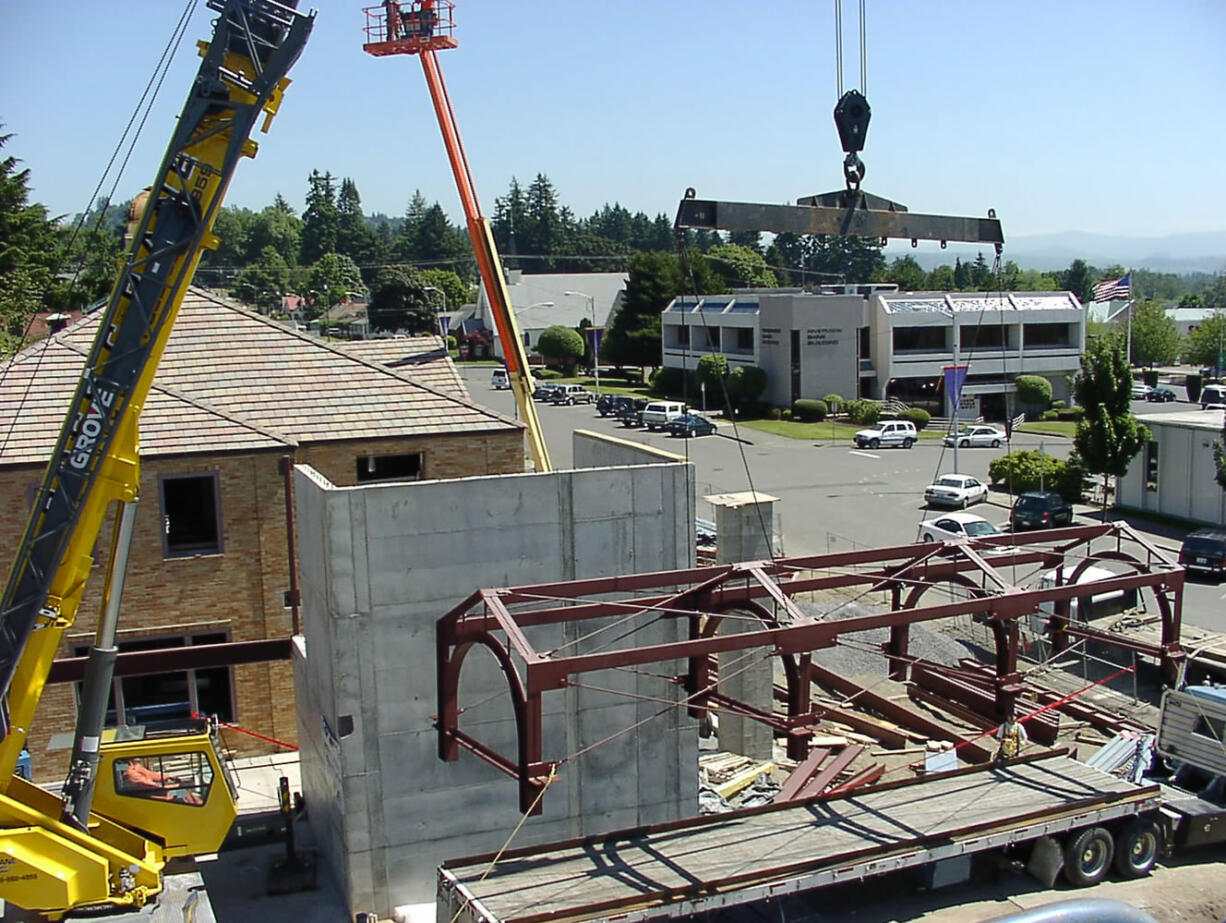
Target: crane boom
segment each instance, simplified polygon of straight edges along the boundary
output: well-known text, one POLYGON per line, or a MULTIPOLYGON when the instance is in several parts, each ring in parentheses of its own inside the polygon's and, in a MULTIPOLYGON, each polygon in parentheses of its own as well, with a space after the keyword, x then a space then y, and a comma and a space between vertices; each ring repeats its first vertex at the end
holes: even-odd
MULTIPOLYGON (((160 845, 133 830, 158 833, 157 821, 124 824, 124 817, 111 814, 113 823, 89 814, 73 818, 60 810, 60 800, 12 776, 60 641, 74 621, 93 562, 93 548, 112 502, 134 503, 139 487, 138 420, 182 301, 203 251, 218 246, 211 228, 240 157, 254 157, 258 146, 249 137, 261 115, 266 132, 288 84, 287 72, 299 56, 312 29, 315 13, 299 13, 296 0, 207 0, 215 14, 212 41, 198 43, 202 60, 123 260, 40 487, 0 602, 0 833, 9 873, 0 883, 0 897, 25 908, 58 915, 78 905, 104 903, 139 906, 160 888, 160 857, 169 840, 159 836, 160 845)), ((85 735, 93 763, 80 774, 87 778, 98 761, 98 736, 85 735)))

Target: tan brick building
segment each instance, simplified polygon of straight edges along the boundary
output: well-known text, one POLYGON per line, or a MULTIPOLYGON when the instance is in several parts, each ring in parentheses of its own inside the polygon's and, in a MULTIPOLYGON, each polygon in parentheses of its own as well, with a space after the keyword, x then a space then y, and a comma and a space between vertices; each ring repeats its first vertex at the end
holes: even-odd
MULTIPOLYGON (((339 486, 384 480, 456 478, 524 470, 523 425, 471 402, 438 337, 334 345, 305 335, 194 289, 185 300, 141 418, 141 496, 120 621, 120 651, 288 637, 293 627, 285 464, 308 463, 339 486)), ((7 572, 98 323, 96 313, 0 366, 0 559, 7 572)), ((296 736, 291 673, 288 661, 116 678, 109 721, 134 724, 184 717, 194 711, 214 713, 257 734, 293 743, 296 736)), ((68 755, 59 746, 75 721, 76 689, 66 684, 47 687, 28 741, 37 780, 63 777, 68 755)), ((96 571, 59 656, 81 655, 93 639, 111 530, 108 522, 96 545, 96 571)), ((269 745, 232 730, 225 740, 238 753, 263 752, 269 745)))

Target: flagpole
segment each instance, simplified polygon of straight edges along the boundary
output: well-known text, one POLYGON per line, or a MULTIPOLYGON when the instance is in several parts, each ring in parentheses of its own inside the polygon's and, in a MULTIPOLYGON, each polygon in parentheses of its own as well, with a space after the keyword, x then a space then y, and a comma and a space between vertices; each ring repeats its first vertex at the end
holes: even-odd
POLYGON ((1135 302, 1132 296, 1131 267, 1125 277, 1128 278, 1129 284, 1127 311, 1126 358, 1131 375, 1132 361, 1131 349, 1132 331, 1132 324, 1133 306, 1135 302))

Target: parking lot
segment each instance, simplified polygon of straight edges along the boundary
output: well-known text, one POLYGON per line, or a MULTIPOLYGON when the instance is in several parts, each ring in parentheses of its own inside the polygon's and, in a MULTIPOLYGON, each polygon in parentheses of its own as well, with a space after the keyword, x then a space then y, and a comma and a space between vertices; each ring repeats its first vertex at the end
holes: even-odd
MULTIPOLYGON (((920 522, 940 514, 924 506, 922 490, 940 474, 954 472, 954 450, 926 438, 911 449, 858 450, 848 442, 794 440, 720 422, 719 434, 689 440, 620 426, 614 418, 601 418, 592 405, 564 406, 536 404, 554 468, 572 466, 571 433, 578 427, 605 432, 674 452, 695 465, 699 516, 713 518, 711 507, 701 499, 706 495, 752 489, 777 497, 776 523, 784 538, 783 553, 797 555, 915 542, 920 522)), ((1184 616, 1186 623, 1226 633, 1226 586, 1189 580, 1185 593, 1184 616)), ((513 417, 516 411, 512 393, 490 389, 490 367, 461 368, 473 400, 513 417)), ((956 470, 988 482, 988 463, 1008 449, 959 449, 956 470)), ((1012 449, 1040 449, 1062 457, 1070 450, 1069 438, 1015 433, 1012 449)), ((1009 496, 996 491, 970 510, 1003 527, 1009 516, 1009 496)), ((1177 553, 1181 536, 1178 529, 1152 530, 1145 531, 1158 545, 1177 553)), ((1187 411, 1189 404, 1133 402, 1136 414, 1187 411)), ((1078 504, 1077 522, 1097 522, 1099 510, 1078 504)))

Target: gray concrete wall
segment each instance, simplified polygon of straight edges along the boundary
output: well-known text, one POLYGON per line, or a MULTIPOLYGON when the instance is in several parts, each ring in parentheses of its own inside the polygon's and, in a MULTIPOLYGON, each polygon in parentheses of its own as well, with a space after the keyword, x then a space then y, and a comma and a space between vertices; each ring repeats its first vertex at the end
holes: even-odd
POLYGON ((575 430, 572 437, 574 469, 668 463, 685 463, 683 456, 628 439, 588 430, 575 430))
MULTIPOLYGON (((387 914, 394 906, 433 900, 436 866, 446 858, 498 850, 520 819, 515 781, 466 752, 450 765, 437 758, 435 638, 436 619, 479 588, 693 566, 693 474, 689 464, 673 463, 336 489, 310 468, 296 469, 304 636, 295 660, 304 789, 323 856, 346 889, 351 910, 387 914)), ((687 816, 697 811, 697 729, 683 710, 662 705, 660 698, 677 700, 680 690, 657 677, 643 673, 609 671, 583 677, 581 686, 545 695, 544 758, 559 759, 593 748, 565 763, 543 801, 544 813, 528 821, 513 842, 521 845, 687 816), (644 720, 643 728, 614 736, 644 720)), ((462 729, 506 753, 515 753, 515 730, 504 678, 487 652, 477 647, 466 659, 461 682, 462 729)), ((539 650, 570 643, 575 651, 599 648, 631 626, 631 622, 587 640, 556 627, 529 635, 539 650)), ((645 627, 627 643, 649 644, 681 639, 685 625, 644 614, 632 622, 645 627)), ((674 663, 650 672, 667 673, 682 669, 674 663)))

